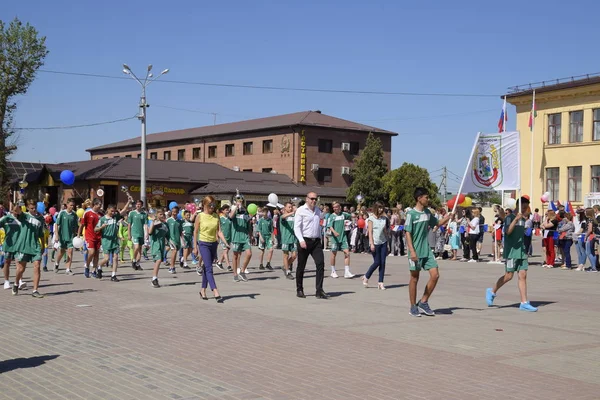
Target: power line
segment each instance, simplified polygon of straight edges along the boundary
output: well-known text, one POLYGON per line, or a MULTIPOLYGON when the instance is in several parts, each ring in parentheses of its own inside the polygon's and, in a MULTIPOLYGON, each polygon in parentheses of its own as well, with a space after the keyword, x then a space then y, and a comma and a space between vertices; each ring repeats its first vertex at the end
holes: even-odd
MULTIPOLYGON (((326 93, 351 94, 385 95, 392 96, 412 96, 435 97, 497 97, 501 94, 481 94, 459 93, 435 93, 413 92, 392 92, 384 91, 362 90, 323 89, 313 88, 288 87, 278 86, 250 85, 203 82, 185 81, 161 79, 157 83, 167 83, 187 85, 193 85, 219 87, 283 91, 313 92, 326 93)), ((39 71, 45 73, 75 76, 89 77, 109 79, 129 79, 125 77, 109 75, 86 73, 50 70, 40 69, 39 71)))
POLYGON ((393 121, 397 121, 420 120, 427 120, 443 118, 457 116, 468 115, 488 112, 497 111, 497 109, 485 109, 487 110, 482 110, 467 112, 447 114, 415 117, 405 118, 393 118, 373 119, 369 119, 357 120, 360 122, 374 122, 393 121))
POLYGON ((47 127, 22 127, 12 128, 15 130, 56 130, 71 129, 87 127, 97 126, 116 123, 125 121, 137 118, 137 115, 135 115, 130 117, 114 120, 94 123, 78 125, 61 126, 47 127))

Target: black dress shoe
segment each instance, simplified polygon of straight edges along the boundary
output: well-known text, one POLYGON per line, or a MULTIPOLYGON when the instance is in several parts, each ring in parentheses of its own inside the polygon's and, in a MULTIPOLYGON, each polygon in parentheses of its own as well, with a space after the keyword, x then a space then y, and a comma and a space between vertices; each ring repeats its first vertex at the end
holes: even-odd
POLYGON ((304 290, 297 290, 297 297, 301 298, 305 298, 306 297, 303 291, 304 290))
POLYGON ((329 295, 322 290, 316 293, 316 298, 319 299, 328 299, 329 297, 329 295))

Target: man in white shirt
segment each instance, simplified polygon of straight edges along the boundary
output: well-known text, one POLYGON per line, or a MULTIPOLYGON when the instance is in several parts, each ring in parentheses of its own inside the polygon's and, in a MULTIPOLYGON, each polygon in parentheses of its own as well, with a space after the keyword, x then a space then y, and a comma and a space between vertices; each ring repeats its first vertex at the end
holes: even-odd
POLYGON ((328 295, 323 291, 324 267, 324 260, 323 247, 321 239, 321 228, 320 224, 321 216, 321 210, 315 206, 318 198, 316 193, 310 191, 306 198, 306 203, 297 209, 294 218, 294 233, 299 242, 298 257, 298 264, 296 277, 297 293, 297 297, 301 298, 305 298, 303 287, 303 278, 307 260, 309 255, 311 255, 316 265, 316 298, 321 299, 327 299, 328 295))

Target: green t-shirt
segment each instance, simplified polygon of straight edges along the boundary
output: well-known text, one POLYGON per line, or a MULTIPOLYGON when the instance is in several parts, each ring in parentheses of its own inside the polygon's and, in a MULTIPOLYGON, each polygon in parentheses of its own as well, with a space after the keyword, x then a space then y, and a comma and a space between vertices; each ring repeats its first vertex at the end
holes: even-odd
POLYGON ((193 235, 194 227, 194 223, 190 222, 192 221, 185 220, 181 223, 183 234, 186 237, 190 237, 190 239, 193 235))
POLYGON ((34 216, 28 213, 23 213, 19 215, 18 220, 21 224, 21 230, 15 246, 15 252, 30 255, 36 255, 41 254, 40 239, 44 237, 44 220, 42 216, 34 216))
POLYGON ((129 214, 128 218, 128 222, 130 226, 132 238, 144 238, 144 226, 147 224, 148 220, 147 214, 144 212, 139 212, 136 210, 132 210, 129 214))
POLYGON ((273 224, 271 219, 267 218, 261 218, 258 223, 258 231, 263 237, 264 238, 270 238, 273 232, 273 224))
MULTIPOLYGON (((418 258, 427 258, 433 255, 428 242, 428 233, 430 228, 434 228, 438 223, 437 217, 436 219, 427 208, 422 212, 412 209, 406 214, 405 231, 411 234, 413 246, 418 258)), ((410 259, 411 255, 409 250, 408 256, 410 259)))
POLYGON ((104 251, 111 251, 119 248, 118 235, 119 224, 118 224, 120 217, 117 213, 116 216, 110 218, 106 216, 102 216, 99 221, 96 227, 99 227, 105 224, 107 225, 101 232, 102 235, 101 240, 101 244, 104 251))
POLYGON ((295 236, 294 229, 294 214, 293 214, 285 218, 282 218, 280 222, 281 238, 281 243, 289 245, 296 243, 297 240, 295 236))
POLYGON ((347 213, 341 212, 340 214, 332 213, 329 216, 326 227, 329 228, 333 228, 334 231, 340 235, 340 236, 331 235, 331 239, 337 242, 337 243, 341 242, 344 237, 345 222, 351 218, 351 215, 347 213))
POLYGON ((504 246, 503 257, 506 259, 524 260, 528 258, 524 245, 525 221, 522 219, 517 222, 511 234, 508 234, 509 227, 516 217, 513 213, 506 216, 504 223, 504 246))
POLYGON ((232 224, 231 220, 227 217, 225 216, 221 216, 220 219, 220 227, 223 234, 223 235, 228 242, 231 241, 232 228, 232 224))
POLYGON ((248 235, 250 223, 250 218, 249 214, 245 213, 237 213, 232 220, 232 236, 231 243, 247 243, 249 239, 248 240, 248 235))
POLYGON ((18 221, 12 214, 8 214, 0 219, 0 227, 5 229, 5 240, 3 246, 3 251, 9 253, 14 253, 16 244, 19 236, 21 227, 18 221))
POLYGON ((79 218, 74 210, 70 213, 65 210, 61 210, 59 214, 56 221, 56 225, 58 225, 58 238, 61 243, 70 243, 77 234, 78 228, 78 222, 79 218))
POLYGON ((150 234, 151 254, 154 255, 162 255, 165 249, 165 240, 169 234, 169 230, 167 224, 162 222, 156 225, 155 225, 153 229, 152 234, 150 234))
POLYGON ((166 222, 168 227, 169 233, 169 240, 178 244, 181 239, 182 229, 182 222, 172 217, 169 217, 166 222))

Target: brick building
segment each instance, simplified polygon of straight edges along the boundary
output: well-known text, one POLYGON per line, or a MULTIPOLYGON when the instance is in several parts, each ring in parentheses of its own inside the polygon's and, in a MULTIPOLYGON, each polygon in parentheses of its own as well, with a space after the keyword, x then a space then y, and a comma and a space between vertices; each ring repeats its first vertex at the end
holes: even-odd
MULTIPOLYGON (((350 184, 349 170, 353 167, 353 160, 365 146, 368 133, 372 133, 381 140, 387 165, 391 165, 391 140, 397 133, 322 114, 319 110, 296 113, 217 125, 158 133, 147 135, 147 155, 148 159, 188 161, 216 163, 231 169, 248 172, 274 172, 287 175, 295 182, 313 186, 347 188, 350 184)), ((120 157, 140 158, 141 137, 137 137, 88 149, 92 160, 120 157)))

